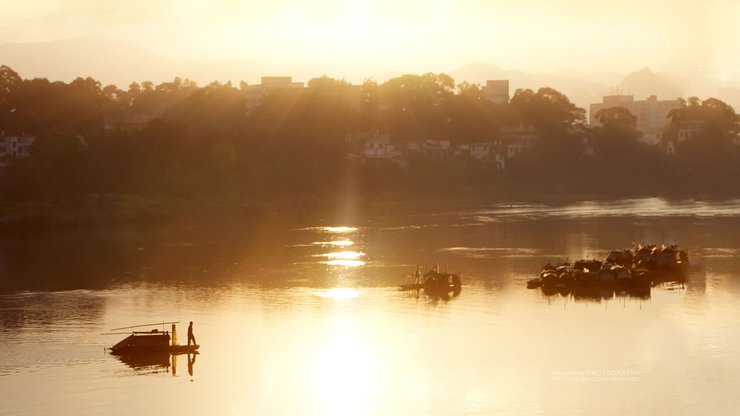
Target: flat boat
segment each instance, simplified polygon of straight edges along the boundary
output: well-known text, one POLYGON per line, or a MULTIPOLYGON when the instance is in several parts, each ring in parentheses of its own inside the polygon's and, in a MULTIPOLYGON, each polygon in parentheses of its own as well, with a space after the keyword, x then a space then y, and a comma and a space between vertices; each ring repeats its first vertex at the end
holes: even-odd
POLYGON ((157 353, 176 354, 193 353, 199 349, 199 345, 180 345, 177 343, 175 322, 169 322, 160 324, 150 324, 114 329, 113 331, 159 325, 172 324, 172 337, 168 331, 153 329, 149 331, 134 331, 122 340, 110 347, 110 352, 115 355, 147 353, 157 353))

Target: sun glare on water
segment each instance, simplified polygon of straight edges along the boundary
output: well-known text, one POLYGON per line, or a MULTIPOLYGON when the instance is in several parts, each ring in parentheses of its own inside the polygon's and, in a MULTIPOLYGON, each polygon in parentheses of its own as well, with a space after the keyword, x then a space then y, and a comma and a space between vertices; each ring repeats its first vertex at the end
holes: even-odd
POLYGON ((322 231, 330 233, 349 233, 354 232, 358 230, 358 228, 354 227, 340 226, 336 226, 338 227, 323 227, 322 231))
POLYGON ((351 333, 339 327, 315 353, 312 369, 312 384, 315 389, 314 397, 318 402, 322 414, 342 415, 351 414, 362 414, 368 412, 372 405, 372 400, 379 383, 377 369, 379 364, 377 359, 368 346, 351 333))
POLYGON ((315 292, 318 297, 337 300, 344 300, 358 297, 360 293, 358 290, 350 288, 331 288, 323 291, 315 292))
POLYGON ((338 252, 335 252, 323 254, 315 255, 315 257, 324 257, 328 259, 322 263, 335 266, 354 267, 364 266, 365 262, 359 259, 364 255, 364 253, 355 251, 342 251, 338 252))
POLYGON ((314 245, 329 246, 343 247, 350 246, 354 244, 353 241, 349 240, 336 240, 334 241, 319 241, 311 243, 314 245))

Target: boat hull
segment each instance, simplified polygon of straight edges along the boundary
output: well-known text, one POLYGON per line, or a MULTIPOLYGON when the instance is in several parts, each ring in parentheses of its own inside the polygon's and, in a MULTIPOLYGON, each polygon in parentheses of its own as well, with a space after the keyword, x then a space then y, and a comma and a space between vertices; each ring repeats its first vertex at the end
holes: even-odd
POLYGON ((135 332, 118 343, 111 347, 111 353, 116 354, 154 353, 174 354, 192 352, 196 351, 199 347, 198 345, 171 345, 169 333, 163 332, 153 331, 151 332, 135 332))

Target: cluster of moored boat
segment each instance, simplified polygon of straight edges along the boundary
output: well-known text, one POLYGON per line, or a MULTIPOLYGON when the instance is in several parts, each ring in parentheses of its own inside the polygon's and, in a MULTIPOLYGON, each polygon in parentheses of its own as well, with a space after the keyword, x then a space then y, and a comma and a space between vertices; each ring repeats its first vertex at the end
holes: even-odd
POLYGON ((676 244, 658 246, 654 244, 648 245, 640 245, 632 249, 612 250, 604 260, 591 259, 579 260, 573 263, 566 262, 553 265, 549 262, 543 266, 539 277, 530 280, 526 283, 529 288, 544 287, 567 287, 573 285, 643 285, 647 286, 664 279, 666 275, 684 274, 689 262, 687 250, 681 250, 676 244))

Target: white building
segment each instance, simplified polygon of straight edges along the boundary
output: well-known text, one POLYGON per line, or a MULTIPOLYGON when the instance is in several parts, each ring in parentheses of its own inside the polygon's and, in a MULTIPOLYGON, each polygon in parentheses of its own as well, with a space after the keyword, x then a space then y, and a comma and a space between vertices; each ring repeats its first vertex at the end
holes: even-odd
POLYGON ((0 138, 0 169, 5 168, 8 163, 11 158, 30 157, 30 148, 36 140, 36 137, 30 136, 24 134, 20 136, 6 136, 3 134, 0 138))
POLYGON ((262 103, 267 96, 275 91, 289 89, 302 89, 305 87, 303 82, 293 82, 292 77, 288 76, 263 76, 260 84, 248 85, 246 87, 246 106, 248 111, 254 107, 262 103))
POLYGON ((454 155, 451 151, 451 141, 447 140, 435 140, 432 139, 424 141, 407 143, 406 150, 410 153, 415 153, 425 157, 434 159, 445 160, 454 155))
POLYGON ((390 136, 383 134, 378 134, 376 133, 366 141, 362 150, 361 155, 364 159, 393 159, 398 157, 402 154, 390 140, 390 136))
POLYGON ((501 171, 505 170, 505 156, 501 150, 500 146, 492 142, 486 142, 482 143, 473 143, 468 145, 470 158, 480 161, 486 161, 493 164, 496 170, 501 171))
POLYGON ((679 99, 669 100, 659 100, 654 95, 645 100, 634 100, 633 95, 612 95, 610 96, 604 96, 602 103, 590 104, 590 124, 594 126, 600 126, 601 124, 596 116, 600 110, 617 107, 624 107, 633 115, 637 118, 636 129, 643 133, 642 140, 650 144, 656 144, 660 141, 663 130, 670 122, 668 115, 671 110, 683 107, 679 99))

